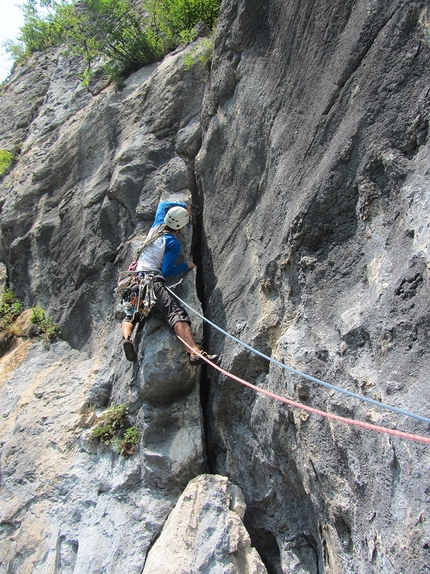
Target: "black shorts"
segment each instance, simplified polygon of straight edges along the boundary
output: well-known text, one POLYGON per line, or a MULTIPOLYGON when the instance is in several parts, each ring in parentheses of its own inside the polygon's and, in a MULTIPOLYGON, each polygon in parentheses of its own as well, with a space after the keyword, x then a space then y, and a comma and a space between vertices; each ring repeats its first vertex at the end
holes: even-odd
MULTIPOLYGON (((163 317, 172 329, 177 322, 186 322, 191 324, 189 316, 176 299, 169 292, 165 287, 163 280, 159 280, 155 279, 153 283, 154 288, 154 292, 156 296, 156 307, 162 312, 163 317)), ((127 315, 122 322, 129 322, 134 325, 139 322, 144 318, 139 312, 136 312, 132 315, 127 315)))

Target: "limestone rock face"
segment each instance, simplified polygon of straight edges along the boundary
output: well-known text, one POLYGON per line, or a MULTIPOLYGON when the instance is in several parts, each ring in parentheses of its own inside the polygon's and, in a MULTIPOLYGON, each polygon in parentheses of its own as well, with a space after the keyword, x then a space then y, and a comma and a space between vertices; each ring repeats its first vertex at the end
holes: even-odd
POLYGON ((90 429, 82 427, 84 415, 80 414, 88 387, 97 375, 98 363, 72 349, 64 342, 54 344, 49 351, 44 351, 40 343, 22 343, 11 355, 2 358, 1 391, 2 490, 0 560, 1 572, 116 572, 119 561, 127 572, 140 572, 146 551, 173 504, 168 496, 160 497, 141 482, 142 460, 138 455, 126 459, 115 454, 111 449, 99 447, 89 439, 90 429))
MULTIPOLYGON (((158 202, 163 198, 191 202, 195 184, 191 165, 194 147, 199 140, 198 117, 208 70, 203 66, 186 71, 183 53, 177 53, 160 64, 144 68, 129 78, 123 91, 106 90, 94 99, 78 82, 75 63, 60 55, 48 64, 38 109, 25 131, 4 130, 0 147, 7 148, 14 137, 23 137, 20 157, 2 183, 2 197, 0 257, 10 285, 27 306, 41 305, 61 326, 62 340, 45 349, 40 342, 32 343, 23 333, 13 341, 13 349, 0 359, 0 386, 2 463, 0 565, 1 572, 141 572, 148 548, 186 484, 206 469, 202 417, 198 384, 201 369, 189 365, 184 349, 156 311, 136 333, 137 362, 130 364, 122 353, 118 297, 114 294, 118 273, 128 265, 153 221, 158 202), (90 439, 94 424, 107 406, 125 403, 129 410, 129 424, 137 426, 141 439, 131 457, 119 456, 114 445, 106 446, 90 439)), ((0 105, 24 115, 35 72, 33 65, 19 70, 4 90, 0 105)), ((176 278, 176 293, 201 313, 195 285, 195 272, 176 278)), ((183 258, 191 260, 192 228, 181 233, 183 258)), ((192 316, 192 329, 196 342, 203 343, 202 321, 192 316)))
POLYGON ((94 98, 77 80, 78 63, 59 52, 36 55, 2 87, 0 102, 0 147, 17 155, 10 171, 0 181, 0 283, 8 282, 27 309, 39 304, 59 324, 63 338, 47 349, 14 326, 3 338, 0 362, 1 464, 0 571, 86 574, 153 571, 161 563, 189 568, 223 571, 310 574, 428 574, 430 539, 430 452, 427 445, 349 426, 274 401, 208 368, 192 367, 180 343, 156 311, 137 331, 134 339, 139 361, 129 363, 122 352, 119 301, 114 292, 119 271, 126 268, 150 227, 160 199, 186 200, 192 207, 194 224, 181 234, 183 257, 196 262, 199 270, 174 279, 176 294, 215 324, 279 362, 273 364, 210 327, 190 312, 195 340, 222 356, 221 366, 248 381, 317 409, 428 437, 428 424, 343 394, 282 369, 282 362, 349 392, 429 417, 430 202, 429 147, 430 13, 425 0, 320 0, 313 2, 274 0, 225 0, 222 5, 210 68, 198 59, 201 41, 129 76, 122 91, 109 87, 94 98), (94 422, 109 405, 128 406, 129 421, 141 434, 133 456, 120 456, 113 445, 96 444, 90 437, 94 422))
MULTIPOLYGON (((196 175, 204 201, 206 309, 212 322, 277 360, 344 389, 426 416, 430 414, 428 333, 430 328, 429 249, 429 145, 428 141, 429 63, 428 8, 424 2, 296 2, 239 0, 226 5, 217 32, 211 78, 203 106, 203 146, 196 159, 196 175)), ((206 416, 210 424, 211 471, 226 475, 242 488, 248 504, 247 516, 252 538, 266 563, 276 572, 427 572, 429 560, 429 500, 421 495, 428 489, 429 449, 424 445, 350 427, 282 406, 214 373, 206 416)), ((222 367, 269 390, 320 409, 427 436, 427 424, 371 406, 295 376, 257 356, 211 329, 212 347, 223 355, 222 367)))
POLYGON ((214 475, 201 475, 192 480, 181 495, 165 524, 159 537, 149 552, 143 574, 157 574, 161 572, 165 574, 194 574, 206 572, 263 574, 267 571, 255 549, 251 547, 251 541, 238 513, 231 509, 233 497, 241 496, 237 488, 234 490, 226 477, 214 475))

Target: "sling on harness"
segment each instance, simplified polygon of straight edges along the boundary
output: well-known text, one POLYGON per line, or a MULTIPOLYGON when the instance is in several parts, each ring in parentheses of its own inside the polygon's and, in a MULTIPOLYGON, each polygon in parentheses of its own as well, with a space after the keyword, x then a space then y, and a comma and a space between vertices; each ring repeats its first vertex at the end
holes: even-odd
POLYGON ((145 240, 145 241, 141 247, 137 252, 134 261, 129 265, 128 269, 129 271, 133 271, 136 269, 139 257, 145 249, 157 239, 161 236, 166 233, 165 229, 162 229, 162 230, 156 233, 148 239, 145 240))

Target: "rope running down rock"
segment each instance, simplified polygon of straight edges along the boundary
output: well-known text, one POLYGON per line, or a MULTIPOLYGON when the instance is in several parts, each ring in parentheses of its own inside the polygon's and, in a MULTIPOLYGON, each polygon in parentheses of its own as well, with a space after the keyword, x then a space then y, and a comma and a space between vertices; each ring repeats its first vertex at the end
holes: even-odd
POLYGON ((430 418, 415 414, 361 395, 352 392, 333 385, 324 381, 306 374, 280 362, 266 355, 240 340, 218 326, 199 313, 182 300, 179 296, 166 286, 169 292, 174 296, 187 308, 207 323, 219 331, 247 349, 273 363, 285 370, 305 378, 311 381, 335 391, 345 394, 383 409, 389 410, 393 412, 425 422, 430 424, 430 418))

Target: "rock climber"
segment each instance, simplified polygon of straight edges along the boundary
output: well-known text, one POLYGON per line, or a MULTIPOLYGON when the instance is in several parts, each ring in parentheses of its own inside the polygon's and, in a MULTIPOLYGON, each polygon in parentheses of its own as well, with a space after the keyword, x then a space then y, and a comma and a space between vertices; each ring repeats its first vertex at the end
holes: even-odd
MULTIPOLYGON (((191 262, 176 263, 180 250, 180 243, 177 237, 190 220, 192 214, 184 202, 161 202, 158 206, 154 222, 148 234, 146 242, 157 234, 160 235, 144 248, 137 259, 136 273, 143 272, 154 274, 153 285, 156 301, 155 305, 161 312, 166 321, 179 337, 189 345, 186 349, 191 364, 198 364, 203 362, 202 355, 211 361, 217 361, 218 357, 199 350, 193 338, 190 327, 191 322, 187 313, 165 287, 165 277, 170 277, 191 269, 196 269, 196 265, 191 262)), ((132 334, 135 326, 143 317, 138 310, 127 314, 122 322, 123 348, 128 361, 135 361, 137 357, 132 340, 132 334)))

